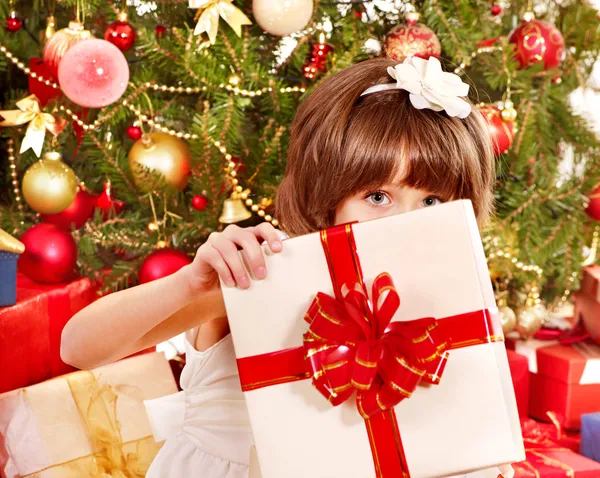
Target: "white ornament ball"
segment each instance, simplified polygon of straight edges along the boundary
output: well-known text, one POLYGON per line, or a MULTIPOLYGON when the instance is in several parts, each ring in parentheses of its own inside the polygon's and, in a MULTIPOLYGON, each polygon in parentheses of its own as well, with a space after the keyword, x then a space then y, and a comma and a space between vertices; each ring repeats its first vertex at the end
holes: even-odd
POLYGON ((313 13, 313 0, 253 0, 253 15, 258 25, 267 32, 273 35, 282 36, 286 36, 303 29, 306 27, 313 13))

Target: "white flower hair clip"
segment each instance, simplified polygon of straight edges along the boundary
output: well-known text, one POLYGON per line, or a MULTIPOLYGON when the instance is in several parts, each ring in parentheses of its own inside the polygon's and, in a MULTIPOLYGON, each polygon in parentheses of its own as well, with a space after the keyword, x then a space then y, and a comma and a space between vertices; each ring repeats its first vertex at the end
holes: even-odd
POLYGON ((451 117, 467 118, 471 111, 471 105, 460 97, 468 96, 469 86, 460 79, 457 75, 443 71, 438 59, 431 57, 427 60, 416 57, 407 57, 404 62, 393 67, 388 67, 387 71, 392 78, 396 80, 396 83, 380 84, 373 86, 364 91, 361 96, 381 91, 393 89, 403 89, 410 93, 409 97, 413 106, 418 109, 423 109, 427 108, 436 111, 445 111, 451 117))

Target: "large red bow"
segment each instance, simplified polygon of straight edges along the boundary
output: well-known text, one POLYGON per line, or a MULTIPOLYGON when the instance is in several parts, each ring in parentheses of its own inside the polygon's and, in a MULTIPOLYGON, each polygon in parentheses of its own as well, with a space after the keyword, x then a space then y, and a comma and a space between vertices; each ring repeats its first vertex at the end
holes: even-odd
POLYGON ((400 304, 400 299, 389 274, 383 272, 373 282, 372 304, 369 300, 363 287, 358 284, 343 286, 341 290, 342 301, 322 293, 317 294, 305 317, 310 326, 304 337, 304 346, 311 368, 314 386, 335 406, 347 401, 357 390, 357 407, 363 418, 368 418, 384 410, 390 409, 412 394, 421 380, 433 384, 438 384, 448 357, 446 351, 449 347, 439 329, 436 318, 424 318, 411 321, 389 323, 400 304))

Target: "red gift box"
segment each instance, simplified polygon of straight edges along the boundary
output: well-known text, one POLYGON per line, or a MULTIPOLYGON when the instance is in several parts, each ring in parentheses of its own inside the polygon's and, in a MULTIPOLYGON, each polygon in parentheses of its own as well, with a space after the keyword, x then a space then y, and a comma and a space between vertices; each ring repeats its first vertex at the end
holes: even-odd
POLYGON ((526 451, 527 460, 512 465, 515 472, 515 478, 596 478, 600 477, 600 464, 594 461, 573 452, 567 449, 558 447, 549 449, 532 449, 526 451))
POLYGON ((0 363, 0 393, 31 385, 76 370, 60 360, 60 341, 63 328, 73 315, 93 301, 96 297, 94 285, 87 279, 80 279, 66 284, 46 285, 35 283, 23 274, 17 273, 17 303, 10 307, 0 308, 0 363))
POLYGON ((572 345, 552 345, 538 348, 536 352, 537 373, 531 373, 530 401, 529 412, 532 417, 542 420, 548 420, 547 412, 552 411, 564 418, 564 427, 568 429, 580 429, 580 418, 582 414, 600 411, 600 346, 588 343, 579 343, 572 345))
POLYGON ((515 472, 515 478, 600 478, 600 464, 578 454, 574 450, 579 437, 568 435, 563 432, 556 416, 550 412, 550 417, 554 423, 550 424, 539 423, 529 419, 522 419, 521 423, 523 436, 526 449, 526 460, 512 465, 515 472))
POLYGON ((511 350, 507 350, 508 360, 516 398, 520 418, 521 417, 528 417, 529 388, 530 384, 528 358, 511 350))

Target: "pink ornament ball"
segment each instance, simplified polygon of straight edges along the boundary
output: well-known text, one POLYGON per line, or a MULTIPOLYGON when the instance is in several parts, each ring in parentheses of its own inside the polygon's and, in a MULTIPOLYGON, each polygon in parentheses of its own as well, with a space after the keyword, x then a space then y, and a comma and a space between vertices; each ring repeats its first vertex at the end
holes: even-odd
POLYGON ((122 52, 116 46, 105 40, 97 39, 91 39, 78 43, 69 48, 59 64, 58 77, 61 88, 66 97, 79 106, 90 108, 97 108, 109 105, 118 100, 126 90, 129 79, 129 66, 122 52))

